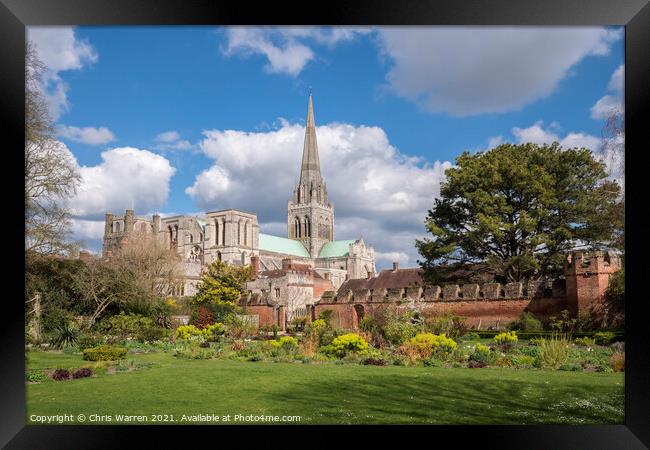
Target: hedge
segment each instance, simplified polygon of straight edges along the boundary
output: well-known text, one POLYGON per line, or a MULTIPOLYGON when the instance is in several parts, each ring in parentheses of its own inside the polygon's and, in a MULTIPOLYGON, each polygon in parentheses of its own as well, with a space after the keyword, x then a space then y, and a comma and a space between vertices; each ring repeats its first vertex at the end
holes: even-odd
POLYGON ((83 350, 83 359, 91 361, 110 361, 114 360, 123 359, 126 355, 128 349, 121 347, 115 347, 107 345, 101 345, 101 346, 90 348, 83 350))

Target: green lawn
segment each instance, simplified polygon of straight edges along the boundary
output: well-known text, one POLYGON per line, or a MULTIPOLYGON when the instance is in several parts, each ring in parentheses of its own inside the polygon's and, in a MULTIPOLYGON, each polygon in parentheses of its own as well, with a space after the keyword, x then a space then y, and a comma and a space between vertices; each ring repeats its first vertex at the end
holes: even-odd
MULTIPOLYGON (((344 365, 330 363, 312 364, 177 359, 166 353, 149 354, 129 355, 134 361, 153 363, 151 367, 129 372, 103 373, 91 378, 63 381, 48 381, 27 385, 28 423, 31 415, 83 414, 88 418, 91 414, 110 415, 114 417, 118 414, 147 416, 151 424, 151 414, 169 414, 180 424, 183 415, 210 414, 222 416, 230 414, 232 424, 235 415, 301 415, 301 423, 332 424, 405 424, 412 423, 445 424, 624 423, 624 375, 620 373, 596 373, 486 368, 482 369, 344 365)), ((30 369, 84 366, 81 356, 30 351, 28 365, 30 369)))

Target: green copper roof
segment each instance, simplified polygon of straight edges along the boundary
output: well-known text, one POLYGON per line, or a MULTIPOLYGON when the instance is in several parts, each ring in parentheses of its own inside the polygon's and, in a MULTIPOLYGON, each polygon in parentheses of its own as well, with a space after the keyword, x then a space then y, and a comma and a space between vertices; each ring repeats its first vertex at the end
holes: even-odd
POLYGON ((331 241, 325 244, 322 248, 319 255, 320 258, 327 257, 332 257, 349 256, 349 245, 355 242, 355 240, 340 240, 338 241, 331 241))
POLYGON ((259 235, 259 246, 260 250, 265 251, 289 255, 304 257, 311 257, 301 242, 296 240, 274 236, 261 233, 259 235))

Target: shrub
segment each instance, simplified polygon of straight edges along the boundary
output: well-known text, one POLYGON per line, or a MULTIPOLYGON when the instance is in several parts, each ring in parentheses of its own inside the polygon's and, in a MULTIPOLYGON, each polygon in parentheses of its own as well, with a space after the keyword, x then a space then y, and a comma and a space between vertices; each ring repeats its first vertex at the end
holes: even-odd
POLYGON ((480 335, 478 333, 472 332, 470 332, 463 335, 463 339, 466 340, 470 341, 474 340, 478 340, 480 339, 480 335))
POLYGON ((272 333, 273 337, 273 339, 277 339, 277 335, 279 330, 279 328, 277 324, 273 324, 271 325, 266 325, 259 327, 259 332, 264 335, 268 335, 268 333, 272 333))
POLYGON ((581 338, 575 338, 574 342, 576 345, 583 346, 593 346, 595 343, 595 339, 593 339, 588 337, 585 337, 581 338))
POLYGON ((480 361, 470 360, 468 363, 468 368, 483 368, 487 366, 488 365, 484 362, 480 361))
POLYGON ((208 348, 210 347, 210 343, 206 341, 207 342, 201 342, 199 345, 200 348, 208 348))
POLYGON ((70 379, 71 375, 68 369, 57 369, 55 370, 54 370, 51 376, 52 379, 58 381, 70 379))
POLYGON ((200 305, 197 310, 195 316, 193 315, 191 323, 197 327, 197 328, 202 329, 214 323, 214 315, 210 308, 200 305))
POLYGON ((410 339, 406 346, 415 349, 421 359, 427 359, 433 356, 444 356, 448 355, 457 348, 457 344, 453 339, 449 338, 444 334, 437 335, 430 333, 421 333, 410 339))
POLYGON ((178 340, 189 340, 193 339, 209 341, 217 341, 220 336, 224 334, 225 330, 224 326, 220 323, 215 323, 207 326, 205 328, 201 329, 193 325, 178 326, 175 337, 178 340))
POLYGON ((564 371, 576 371, 580 372, 583 371, 583 367, 578 364, 567 363, 560 365, 557 370, 564 371))
POLYGON ((273 347, 277 349, 281 349, 287 351, 292 351, 298 348, 298 340, 291 336, 282 336, 279 340, 275 340, 270 342, 273 347))
POLYGON ((296 317, 291 320, 290 325, 286 328, 288 328, 288 331, 296 332, 300 332, 304 331, 306 326, 307 326, 309 319, 308 317, 296 317))
POLYGON ((474 350, 469 357, 469 362, 476 362, 483 363, 486 365, 494 359, 494 355, 490 348, 485 345, 478 343, 474 348, 474 350))
POLYGON ((517 343, 518 339, 515 331, 511 331, 509 332, 504 332, 497 335, 493 338, 494 342, 500 347, 505 350, 511 349, 517 343))
POLYGON ((513 363, 515 367, 522 368, 530 368, 534 366, 535 362, 535 357, 527 355, 513 355, 511 358, 513 363))
POLYGON ((540 341, 540 350, 536 364, 541 367, 556 370, 564 363, 568 357, 568 341, 564 338, 554 338, 550 339, 545 339, 540 341))
POLYGON ((606 345, 610 344, 615 337, 615 333, 607 331, 608 332, 598 332, 593 335, 596 344, 601 345, 606 345))
POLYGON ((612 367, 613 371, 617 372, 621 372, 624 371, 625 367, 625 352, 623 351, 617 350, 612 354, 611 359, 612 367))
POLYGON ((227 336, 233 339, 242 339, 249 338, 256 334, 257 328, 255 324, 248 320, 240 316, 234 314, 227 317, 224 323, 225 327, 225 332, 227 336))
POLYGON ((417 334, 419 327, 410 321, 411 315, 407 313, 391 312, 386 315, 386 322, 383 328, 383 334, 386 340, 391 344, 398 345, 412 338, 417 334))
POLYGON ((512 359, 506 356, 507 357, 501 357, 497 358, 494 364, 498 367, 512 367, 513 363, 512 359))
POLYGON ((29 382, 41 382, 46 380, 47 378, 45 374, 44 374, 42 370, 31 370, 27 372, 26 376, 26 380, 29 382))
POLYGON ((331 318, 332 316, 334 311, 330 309, 326 309, 322 311, 321 311, 319 315, 319 319, 321 319, 325 321, 328 326, 331 326, 331 318))
POLYGON ((532 314, 528 312, 523 312, 520 316, 517 321, 512 322, 508 325, 508 329, 513 330, 518 330, 528 332, 541 331, 543 328, 542 322, 539 320, 532 314))
POLYGON ((244 349, 245 349, 246 346, 244 341, 242 340, 237 340, 232 343, 231 348, 232 351, 238 352, 244 349))
POLYGON ((101 345, 104 343, 104 338, 100 334, 92 333, 87 333, 89 334, 84 334, 79 337, 77 341, 77 345, 80 351, 84 351, 83 350, 101 345))
POLYGON ((467 328, 466 323, 466 319, 465 317, 452 314, 448 314, 443 316, 434 316, 428 319, 426 326, 427 330, 434 334, 444 334, 452 338, 463 336, 467 328))
POLYGON ((61 349, 72 346, 76 345, 81 333, 77 325, 71 322, 64 322, 55 328, 52 334, 51 341, 52 345, 57 348, 61 349))
POLYGON ((127 349, 122 347, 116 347, 108 345, 101 345, 97 347, 90 348, 83 350, 83 359, 91 361, 109 361, 121 359, 125 357, 127 353, 127 349))
POLYGON ((89 368, 82 368, 78 369, 72 373, 72 378, 76 379, 80 378, 89 377, 93 375, 93 371, 89 368))
POLYGON ((353 333, 348 333, 334 338, 330 345, 331 349, 330 348, 331 353, 340 358, 345 356, 350 353, 358 352, 368 348, 368 344, 360 335, 353 333))
POLYGON ((366 358, 362 361, 363 365, 371 365, 382 366, 386 366, 387 362, 383 359, 368 357, 370 358, 366 358))

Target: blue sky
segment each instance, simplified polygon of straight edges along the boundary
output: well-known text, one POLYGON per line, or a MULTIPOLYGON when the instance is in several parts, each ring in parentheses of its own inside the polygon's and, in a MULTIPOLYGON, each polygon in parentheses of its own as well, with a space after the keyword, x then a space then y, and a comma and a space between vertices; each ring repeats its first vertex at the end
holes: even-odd
POLYGON ((322 169, 335 207, 336 239, 363 237, 377 252, 379 268, 389 266, 392 259, 413 267, 418 257, 412 242, 424 234, 423 220, 453 159, 464 150, 481 151, 503 142, 560 142, 565 146, 586 146, 607 160, 600 138, 605 116, 612 108, 622 108, 624 43, 623 28, 388 27, 384 28, 80 27, 74 28, 30 28, 28 35, 48 68, 43 84, 58 131, 58 138, 76 158, 83 180, 79 195, 70 203, 75 215, 74 235, 94 251, 100 250, 104 212, 120 213, 133 205, 137 215, 191 213, 230 207, 257 212, 263 231, 285 236, 286 205, 298 176, 308 93, 312 86, 322 169))

